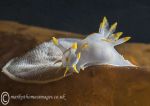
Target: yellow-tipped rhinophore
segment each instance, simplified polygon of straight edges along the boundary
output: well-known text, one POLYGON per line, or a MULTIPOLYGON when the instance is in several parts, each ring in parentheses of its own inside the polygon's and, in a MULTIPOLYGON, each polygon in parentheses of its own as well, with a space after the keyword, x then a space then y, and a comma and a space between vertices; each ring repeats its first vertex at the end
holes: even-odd
POLYGON ((104 27, 106 24, 108 22, 106 17, 104 17, 102 22, 100 23, 100 27, 101 29, 104 28, 104 27))
POLYGON ((75 64, 72 65, 72 66, 76 73, 80 73, 79 72, 77 69, 75 64))
POLYGON ((115 30, 117 26, 117 22, 115 22, 112 26, 111 24, 110 31, 111 31, 115 30))
POLYGON ((132 38, 130 37, 125 37, 123 38, 125 42, 129 40, 130 39, 132 38))
POLYGON ((64 78, 69 70, 69 67, 67 65, 64 75, 64 78))
POLYGON ((57 39, 54 37, 52 37, 52 40, 55 45, 58 45, 58 39, 57 39))
POLYGON ((123 33, 124 32, 119 32, 115 34, 114 35, 115 40, 118 40, 123 33))
POLYGON ((77 56, 78 61, 81 57, 81 55, 80 51, 77 55, 77 56))
POLYGON ((71 48, 73 49, 77 49, 77 43, 75 43, 77 42, 73 43, 71 48))

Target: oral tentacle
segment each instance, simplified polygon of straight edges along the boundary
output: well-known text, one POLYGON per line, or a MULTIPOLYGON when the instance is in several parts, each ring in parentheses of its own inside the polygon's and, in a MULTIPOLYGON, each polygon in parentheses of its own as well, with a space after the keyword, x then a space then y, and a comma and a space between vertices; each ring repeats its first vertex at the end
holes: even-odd
POLYGON ((77 70, 76 64, 73 64, 72 66, 75 72, 78 73, 80 72, 77 70))
MULTIPOLYGON (((76 62, 76 64, 71 65, 72 63, 71 62, 71 58, 73 57, 69 57, 72 55, 70 54, 75 54, 76 55, 75 53, 78 47, 77 42, 76 42, 72 44, 70 48, 66 50, 63 54, 64 54, 66 61, 66 69, 64 75, 65 77, 67 73, 71 67, 73 68, 76 73, 79 73, 76 67, 77 62, 76 62), (67 52, 71 53, 66 56, 65 55, 67 52)), ((78 60, 80 57, 80 53, 77 54, 76 58, 77 56, 77 60, 78 62, 78 60)), ((76 60, 76 59, 74 60, 75 62, 76 60)), ((73 61, 73 63, 74 63, 74 62, 73 61)))
POLYGON ((67 65, 65 72, 64 73, 64 78, 69 70, 69 67, 67 65))
POLYGON ((77 66, 76 66, 79 61, 81 57, 81 53, 79 53, 81 52, 77 53, 75 62, 74 62, 72 66, 75 72, 78 73, 79 73, 79 70, 77 70, 77 66))

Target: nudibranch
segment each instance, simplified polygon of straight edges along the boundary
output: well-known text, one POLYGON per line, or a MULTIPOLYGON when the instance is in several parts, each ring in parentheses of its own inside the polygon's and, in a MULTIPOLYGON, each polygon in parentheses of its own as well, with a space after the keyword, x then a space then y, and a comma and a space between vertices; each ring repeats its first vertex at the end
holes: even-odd
POLYGON ((109 27, 108 21, 107 20, 105 16, 100 24, 99 32, 88 35, 85 39, 69 38, 60 38, 58 39, 52 36, 52 40, 48 42, 45 42, 25 54, 24 56, 11 59, 3 68, 2 72, 3 72, 12 79, 23 82, 34 83, 43 83, 55 81, 65 77, 72 74, 73 72, 78 73, 86 68, 90 66, 97 65, 107 65, 120 66, 118 67, 125 66, 136 66, 129 62, 130 61, 124 59, 124 57, 117 52, 114 47, 127 41, 131 38, 130 37, 126 37, 120 38, 120 36, 124 33, 120 32, 114 33, 116 29, 117 25, 117 23, 115 23, 109 27))

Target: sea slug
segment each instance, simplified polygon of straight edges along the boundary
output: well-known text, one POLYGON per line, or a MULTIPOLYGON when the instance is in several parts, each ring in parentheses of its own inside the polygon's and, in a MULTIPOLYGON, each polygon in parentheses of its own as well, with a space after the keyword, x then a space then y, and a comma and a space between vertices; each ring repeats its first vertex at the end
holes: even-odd
POLYGON ((120 67, 125 66, 135 66, 127 60, 123 59, 125 58, 117 52, 114 47, 127 41, 131 38, 130 37, 126 37, 119 39, 120 37, 123 33, 121 32, 114 33, 116 29, 117 23, 114 23, 109 29, 109 25, 107 20, 105 16, 100 24, 99 32, 88 35, 85 39, 69 38, 60 38, 58 39, 52 36, 52 40, 48 42, 45 42, 41 44, 21 57, 17 57, 12 59, 3 67, 2 72, 3 72, 12 79, 23 82, 36 83, 44 83, 54 81, 65 77, 72 74, 73 72, 78 73, 86 68, 90 66, 97 65, 111 65, 120 67), (63 70, 65 67, 65 71, 63 70))

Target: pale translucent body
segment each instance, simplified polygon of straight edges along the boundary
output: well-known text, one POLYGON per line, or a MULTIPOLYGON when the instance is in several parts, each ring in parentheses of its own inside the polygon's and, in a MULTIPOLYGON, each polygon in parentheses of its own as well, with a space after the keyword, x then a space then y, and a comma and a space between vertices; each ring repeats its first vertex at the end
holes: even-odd
POLYGON ((135 66, 127 60, 115 50, 115 46, 125 42, 125 41, 129 40, 129 37, 127 37, 119 39, 117 34, 113 34, 116 28, 116 23, 112 25, 110 29, 109 28, 108 23, 106 18, 104 18, 100 26, 99 33, 94 33, 88 36, 84 39, 70 38, 66 38, 56 39, 55 43, 54 45, 52 41, 46 42, 38 46, 24 55, 24 56, 12 59, 4 66, 2 72, 3 72, 12 79, 15 80, 23 82, 34 83, 45 83, 58 80, 72 74, 74 72, 78 72, 82 69, 83 70, 88 67, 90 66, 97 65, 110 65, 122 67, 125 66, 135 66), (78 48, 74 49, 70 47, 76 42, 77 43, 77 47, 78 48), (64 77, 64 72, 65 68, 69 70, 67 72, 66 70, 66 74, 64 77), (87 47, 83 47, 84 44, 87 44, 87 47), (82 57, 77 56, 80 52, 81 56, 82 57), (70 62, 68 62, 66 58, 68 58, 70 62), (67 50, 66 54, 64 52, 67 50), (78 69, 75 71, 73 70, 78 69), (58 61, 60 62, 55 62, 58 61))

